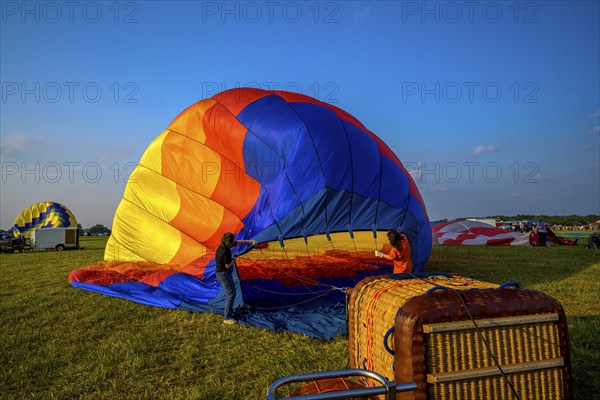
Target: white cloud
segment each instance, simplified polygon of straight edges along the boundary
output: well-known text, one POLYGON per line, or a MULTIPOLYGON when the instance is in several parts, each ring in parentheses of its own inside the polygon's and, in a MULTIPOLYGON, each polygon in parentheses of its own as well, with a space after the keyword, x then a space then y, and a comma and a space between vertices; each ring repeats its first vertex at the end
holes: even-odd
POLYGON ((369 16, 371 9, 372 8, 370 6, 362 7, 356 9, 354 13, 353 19, 356 21, 366 20, 365 19, 369 16))
POLYGON ((519 192, 513 192, 506 196, 506 199, 522 199, 527 197, 528 196, 523 193, 519 192))
POLYGON ((473 151, 472 155, 476 156, 484 153, 488 153, 495 152, 500 150, 500 147, 490 144, 486 145, 477 145, 473 151))
POLYGON ((87 147, 97 153, 97 157, 102 161, 113 161, 119 159, 130 159, 130 161, 136 161, 139 157, 138 152, 140 151, 139 144, 131 140, 123 140, 116 143, 102 143, 92 142, 87 147))
POLYGON ((596 148, 596 144, 585 144, 580 147, 579 150, 583 152, 592 150, 596 148))
POLYGON ((545 175, 542 174, 542 173, 538 173, 527 177, 525 182, 530 183, 537 183, 545 179, 545 175))
POLYGON ((416 165, 413 163, 404 163, 405 167, 406 168, 408 173, 410 174, 414 181, 416 181, 421 177, 425 163, 424 161, 419 161, 416 165))
POLYGON ((45 143, 46 141, 41 135, 30 137, 21 133, 16 133, 3 138, 1 145, 0 154, 3 159, 12 158, 23 158, 35 148, 45 143))
POLYGON ((595 112, 593 113, 588 116, 589 119, 596 118, 600 117, 600 108, 595 112))
POLYGON ((437 185, 431 186, 432 185, 425 187, 419 189, 421 193, 423 193, 427 195, 433 195, 446 193, 455 192, 450 187, 442 185, 437 185))
POLYGON ((590 130, 585 134, 590 135, 594 133, 600 133, 600 126, 596 126, 596 127, 590 129, 590 130))

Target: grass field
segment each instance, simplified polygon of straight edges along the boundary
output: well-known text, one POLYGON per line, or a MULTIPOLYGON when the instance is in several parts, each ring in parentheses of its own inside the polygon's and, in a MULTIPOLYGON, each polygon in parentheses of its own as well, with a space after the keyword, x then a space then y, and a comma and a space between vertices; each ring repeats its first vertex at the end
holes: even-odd
MULTIPOLYGON (((256 328, 222 325, 222 316, 154 308, 73 288, 67 282, 67 276, 72 270, 102 259, 105 237, 82 239, 85 250, 58 252, 53 251, 0 255, 0 395, 1 399, 52 398, 114 399, 120 398, 225 399, 264 399, 267 387, 277 378, 291 374, 347 368, 348 354, 345 338, 339 337, 331 341, 321 341, 290 333, 276 333, 256 328)), ((514 280, 526 287, 540 290, 556 298, 563 304, 568 318, 576 400, 596 399, 600 388, 600 252, 579 247, 532 248, 528 247, 448 247, 434 246, 426 271, 462 272, 478 279, 499 283, 514 280)))

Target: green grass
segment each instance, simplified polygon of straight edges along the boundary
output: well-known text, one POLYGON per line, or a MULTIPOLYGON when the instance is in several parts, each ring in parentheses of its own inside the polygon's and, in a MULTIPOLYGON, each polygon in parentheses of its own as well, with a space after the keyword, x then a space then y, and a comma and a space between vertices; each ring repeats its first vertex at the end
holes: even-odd
MULTIPOLYGON (((222 325, 222 316, 154 308, 73 288, 67 282, 68 274, 73 270, 102 259, 105 237, 82 239, 85 250, 58 252, 51 251, 0 255, 0 396, 4 399, 39 398, 73 398, 96 399, 129 398, 218 399, 264 399, 267 387, 277 378, 291 374, 347 368, 348 354, 345 338, 339 337, 331 341, 321 341, 290 333, 276 333, 256 328, 222 325)), ((426 270, 433 271, 461 272, 479 279, 499 283, 510 280, 517 280, 522 286, 540 290, 558 299, 563 304, 568 318, 576 399, 587 400, 595 397, 600 386, 600 375, 597 371, 600 360, 600 252, 579 247, 566 248, 452 247, 435 246, 426 270)))

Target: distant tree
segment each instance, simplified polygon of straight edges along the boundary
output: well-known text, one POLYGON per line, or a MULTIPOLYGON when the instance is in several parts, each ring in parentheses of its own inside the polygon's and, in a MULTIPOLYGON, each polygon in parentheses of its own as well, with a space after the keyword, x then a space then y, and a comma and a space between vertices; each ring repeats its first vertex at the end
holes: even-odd
POLYGON ((107 235, 111 232, 108 228, 101 224, 97 224, 88 229, 88 233, 91 235, 107 235))

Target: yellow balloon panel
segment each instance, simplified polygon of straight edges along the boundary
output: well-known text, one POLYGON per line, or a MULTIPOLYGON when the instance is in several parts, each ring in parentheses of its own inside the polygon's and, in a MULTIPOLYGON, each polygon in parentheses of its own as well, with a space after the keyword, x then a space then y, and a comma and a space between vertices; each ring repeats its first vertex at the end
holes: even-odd
POLYGON ((359 231, 353 233, 354 238, 350 237, 349 232, 330 233, 331 240, 327 239, 326 235, 309 236, 306 243, 303 237, 297 238, 285 239, 283 249, 277 241, 269 242, 266 249, 255 249, 243 256, 247 258, 260 258, 287 259, 325 254, 327 251, 338 250, 353 252, 370 251, 381 250, 387 248, 387 241, 386 237, 387 231, 377 231, 377 239, 373 237, 373 231, 359 231))
MULTIPOLYGON (((113 233, 109 241, 114 241, 105 253, 105 260, 112 261, 128 260, 120 257, 124 252, 119 249, 126 249, 141 259, 161 264, 170 262, 180 250, 180 246, 184 240, 180 231, 143 209, 127 200, 122 200, 113 222, 113 233), (118 259, 111 258, 115 255, 119 255, 118 259)), ((205 247, 194 241, 195 253, 199 258, 205 254, 205 247)), ((184 241, 189 244, 188 237, 184 241)))
MULTIPOLYGON (((147 261, 126 247, 127 243, 121 244, 117 239, 117 237, 121 237, 120 233, 115 231, 114 228, 117 225, 113 221, 113 228, 112 233, 108 240, 105 248, 104 259, 107 261, 121 261, 140 262, 147 261)), ((133 248, 137 249, 137 245, 128 244, 133 248)))
MULTIPOLYGON (((160 173, 162 169, 162 163, 161 148, 165 138, 169 134, 170 130, 164 130, 159 136, 154 139, 143 154, 139 164, 145 166, 145 167, 154 171, 160 173)), ((129 178, 129 182, 137 183, 130 179, 129 178)))
POLYGON ((154 216, 158 219, 167 222, 171 221, 177 214, 180 208, 180 201, 175 183, 161 175, 141 165, 130 175, 130 182, 126 187, 123 201, 128 201, 138 206, 154 216))

